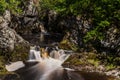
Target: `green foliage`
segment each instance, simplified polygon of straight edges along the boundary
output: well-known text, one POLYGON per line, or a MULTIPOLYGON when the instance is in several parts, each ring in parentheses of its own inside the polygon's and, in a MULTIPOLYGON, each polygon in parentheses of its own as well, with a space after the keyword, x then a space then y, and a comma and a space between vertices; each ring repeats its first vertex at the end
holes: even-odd
POLYGON ((10 55, 10 57, 9 57, 11 61, 19 61, 20 60, 25 61, 28 57, 29 47, 25 46, 27 47, 21 45, 17 45, 15 49, 10 55))
POLYGON ((0 0, 0 14, 2 15, 7 8, 9 10, 14 14, 22 13, 22 10, 20 6, 19 5, 21 4, 21 0, 7 0, 9 1, 5 0, 0 0))
POLYGON ((115 69, 117 67, 115 65, 111 64, 107 65, 104 67, 108 70, 115 69))
POLYGON ((76 51, 78 50, 78 46, 77 46, 69 41, 68 39, 65 39, 61 41, 59 47, 64 49, 76 51))
POLYGON ((59 13, 63 15, 72 14, 77 15, 83 12, 81 11, 84 10, 88 8, 90 3, 90 0, 40 0, 40 5, 42 9, 47 9, 54 10, 59 13))
POLYGON ((104 21, 100 21, 102 22, 98 23, 98 26, 94 27, 96 28, 90 31, 86 33, 88 34, 84 37, 84 42, 86 42, 90 40, 96 40, 97 39, 102 40, 104 37, 104 33, 101 31, 105 29, 105 27, 109 26, 111 24, 106 20, 104 21))
POLYGON ((115 25, 117 24, 115 24, 116 20, 120 20, 119 18, 120 14, 120 13, 118 13, 120 10, 119 8, 120 6, 117 4, 120 3, 120 1, 116 0, 111 0, 113 1, 107 0, 99 0, 101 1, 95 1, 93 4, 92 2, 93 6, 90 8, 94 8, 90 11, 94 14, 91 14, 93 19, 93 29, 89 31, 85 37, 85 42, 89 41, 90 40, 96 40, 96 39, 100 40, 104 38, 104 34, 105 28, 106 27, 110 28, 108 27, 113 24, 115 25))
POLYGON ((96 67, 98 67, 100 65, 100 61, 98 60, 92 59, 88 59, 88 62, 96 67))
POLYGON ((104 38, 104 34, 105 28, 106 27, 110 28, 108 27, 113 24, 115 25, 119 25, 115 23, 120 21, 120 0, 41 0, 40 2, 41 8, 46 9, 54 10, 60 14, 61 15, 66 16, 70 14, 75 15, 79 15, 83 16, 87 18, 90 18, 94 21, 92 21, 93 26, 92 30, 91 30, 86 34, 85 39, 84 41, 86 42, 92 40, 100 40, 104 38))
MULTIPOLYGON (((83 16, 87 18, 90 18, 94 21, 92 21, 93 26, 92 30, 91 30, 86 34, 85 39, 84 41, 86 42, 92 40, 96 40, 96 39, 100 40, 104 38, 104 33, 105 27, 108 27, 113 24, 115 25, 119 25, 120 17, 120 0, 39 0, 40 5, 39 3, 40 8, 39 9, 44 11, 45 10, 53 10, 57 12, 59 14, 64 16, 68 16, 69 14, 76 15, 76 16, 79 15, 83 16), (118 24, 115 23, 117 22, 118 24)), ((0 14, 1 14, 7 9, 8 9, 14 14, 21 13, 22 11, 22 6, 19 6, 22 4, 22 0, 0 0, 0 14)))
POLYGON ((22 11, 22 10, 19 6, 21 2, 18 0, 10 0, 8 3, 8 9, 12 11, 11 12, 14 14, 23 12, 22 11))
POLYGON ((103 39, 103 35, 102 32, 98 32, 97 29, 95 29, 90 31, 89 31, 85 37, 84 38, 84 42, 87 42, 91 40, 96 40, 97 39, 102 40, 103 39))
POLYGON ((7 5, 6 0, 0 0, 0 14, 4 12, 6 9, 7 5))
POLYGON ((40 0, 40 6, 43 11, 45 9, 50 10, 54 10, 58 12, 65 12, 66 10, 66 6, 64 5, 66 5, 65 1, 67 0, 40 0))
POLYGON ((5 74, 7 72, 5 68, 5 61, 4 56, 0 56, 0 75, 3 74, 5 74))

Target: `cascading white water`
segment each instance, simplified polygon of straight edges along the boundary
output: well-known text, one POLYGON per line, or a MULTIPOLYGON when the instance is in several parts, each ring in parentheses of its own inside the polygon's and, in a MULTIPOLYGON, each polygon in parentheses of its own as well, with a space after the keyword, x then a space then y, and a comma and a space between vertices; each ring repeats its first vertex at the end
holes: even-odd
POLYGON ((72 75, 73 75, 72 70, 73 72, 73 69, 65 68, 62 67, 62 63, 69 57, 69 54, 65 54, 63 50, 52 52, 51 51, 50 56, 46 57, 42 58, 44 57, 41 57, 41 54, 45 55, 44 54, 44 53, 39 52, 41 51, 37 51, 36 52, 35 47, 31 48, 30 51, 29 60, 25 61, 27 62, 18 61, 13 63, 9 65, 6 65, 6 69, 9 71, 13 71, 19 74, 23 79, 24 80, 84 80, 81 78, 82 77, 74 74, 74 78, 72 75), (52 55, 56 55, 56 56, 54 56, 52 55), (57 58, 56 57, 57 55, 57 58), (67 79, 64 79, 65 78, 67 79), (77 79, 74 79, 75 78, 77 79))
POLYGON ((30 47, 29 58, 29 60, 41 60, 41 55, 40 57, 41 53, 40 51, 35 49, 37 47, 30 47))

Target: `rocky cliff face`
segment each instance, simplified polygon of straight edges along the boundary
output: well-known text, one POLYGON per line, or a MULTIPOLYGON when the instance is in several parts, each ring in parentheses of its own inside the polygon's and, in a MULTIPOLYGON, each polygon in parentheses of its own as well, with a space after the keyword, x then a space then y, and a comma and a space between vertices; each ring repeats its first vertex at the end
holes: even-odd
POLYGON ((84 42, 84 38, 87 33, 88 32, 93 29, 92 21, 91 19, 87 19, 86 17, 75 16, 69 15, 64 17, 60 17, 58 14, 53 11, 53 13, 52 11, 48 11, 44 21, 47 25, 45 26, 48 31, 58 32, 59 33, 64 35, 63 40, 67 40, 66 39, 71 43, 76 45, 81 49, 85 48, 85 51, 88 51, 96 49, 99 52, 108 53, 112 54, 110 53, 117 54, 119 57, 120 55, 120 41, 119 37, 120 38, 119 34, 120 29, 116 26, 112 25, 107 29, 106 27, 102 32, 104 35, 104 39, 102 40, 94 40, 90 41, 87 43, 84 42), (52 17, 51 15, 52 14, 52 17))
MULTIPOLYGON (((90 42, 86 43, 84 42, 84 38, 88 31, 92 30, 93 26, 92 24, 92 20, 85 17, 69 15, 65 16, 62 16, 58 14, 54 11, 50 10, 45 10, 41 15, 40 13, 37 9, 37 7, 33 6, 31 6, 35 4, 32 0, 31 0, 24 10, 24 14, 23 15, 18 17, 19 16, 12 16, 11 26, 10 24, 10 26, 13 30, 14 28, 16 32, 22 35, 29 36, 27 37, 31 36, 33 37, 28 39, 25 36, 24 38, 28 40, 30 43, 39 41, 38 42, 37 45, 39 42, 41 40, 38 40, 42 32, 42 30, 40 26, 42 25, 46 31, 46 32, 51 33, 48 35, 47 33, 47 37, 44 42, 50 40, 51 37, 54 40, 52 41, 58 42, 56 41, 61 42, 62 40, 66 40, 69 42, 66 44, 70 44, 70 46, 76 47, 82 51, 84 50, 87 51, 94 50, 95 47, 98 51, 107 53, 111 53, 113 52, 119 55, 120 47, 119 49, 120 45, 119 32, 120 30, 117 26, 116 28, 111 26, 112 27, 103 31, 105 37, 104 39, 100 41, 101 40, 94 40, 90 42), (33 39, 34 36, 37 36, 36 40, 37 41, 33 40, 33 39), (43 16, 42 17, 42 18, 39 17, 43 16), (32 32, 32 35, 31 34, 32 32), (37 35, 36 34, 37 32, 37 35), (57 40, 58 39, 60 40, 57 40)), ((10 21, 11 19, 7 17, 7 19, 5 18, 7 21, 10 21)), ((10 45, 13 46, 13 45, 14 44, 10 45)), ((6 15, 9 16, 11 15, 6 15)), ((75 50, 77 50, 76 48, 75 50)))
POLYGON ((15 45, 16 47, 19 43, 20 44, 25 46, 30 44, 22 38, 22 37, 17 34, 15 30, 11 29, 8 25, 10 20, 10 16, 9 15, 11 14, 7 13, 6 14, 4 17, 0 16, 0 48, 2 52, 7 51, 12 51, 15 49, 15 45))
MULTIPOLYGON (((120 56, 120 37, 119 34, 120 34, 119 30, 120 32, 119 28, 111 26, 112 27, 108 29, 105 33, 105 38, 104 39, 100 41, 103 51, 105 51, 109 53, 111 52, 112 53, 115 55, 115 54, 119 56, 120 56)), ((101 49, 100 48, 100 50, 101 50, 101 49)))

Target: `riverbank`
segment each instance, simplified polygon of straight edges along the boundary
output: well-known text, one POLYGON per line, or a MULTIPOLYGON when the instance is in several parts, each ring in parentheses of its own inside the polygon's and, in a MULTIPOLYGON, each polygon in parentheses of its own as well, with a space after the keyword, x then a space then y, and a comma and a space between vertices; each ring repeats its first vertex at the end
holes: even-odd
POLYGON ((96 58, 97 56, 98 55, 91 52, 85 52, 83 53, 78 53, 72 54, 70 58, 63 64, 63 66, 68 67, 74 69, 78 71, 83 71, 92 73, 91 72, 95 73, 93 72, 97 73, 96 72, 104 75, 113 77, 119 80, 120 78, 120 66, 119 65, 107 64, 102 63, 105 61, 102 61, 96 58))
MULTIPOLYGON (((119 80, 120 78, 120 66, 116 65, 117 66, 110 65, 106 65, 102 63, 103 62, 97 59, 96 58, 97 55, 91 52, 85 52, 83 53, 75 53, 71 54, 71 55, 66 61, 63 65, 64 67, 74 69, 81 75, 86 78, 84 79, 87 80, 96 80, 97 77, 97 80, 119 80), (102 77, 104 78, 101 78, 102 77)), ((8 73, 4 68, 5 63, 2 63, 2 68, 0 74, 0 79, 3 80, 20 80, 20 78, 17 74, 13 73, 8 73)))

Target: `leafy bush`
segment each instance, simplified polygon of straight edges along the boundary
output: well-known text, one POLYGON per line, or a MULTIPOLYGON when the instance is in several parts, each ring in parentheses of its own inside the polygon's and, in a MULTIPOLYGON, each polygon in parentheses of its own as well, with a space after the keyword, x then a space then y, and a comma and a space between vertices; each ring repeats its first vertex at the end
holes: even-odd
POLYGON ((104 33, 101 31, 105 29, 105 27, 109 26, 110 24, 106 19, 105 21, 101 21, 98 25, 99 26, 94 27, 96 28, 90 31, 86 33, 88 34, 84 37, 84 41, 86 42, 90 40, 96 40, 97 39, 102 40, 104 37, 104 33))
POLYGON ((120 19, 120 7, 119 3, 120 5, 120 0, 41 0, 40 3, 41 9, 55 10, 57 12, 61 15, 65 16, 71 14, 76 16, 79 15, 84 16, 86 18, 91 18, 93 23, 92 23, 93 25, 92 30, 91 30, 86 34, 85 39, 86 42, 90 40, 94 40, 96 39, 100 40, 104 38, 104 33, 105 27, 108 27, 108 29, 110 25, 115 24, 113 25, 118 26, 120 19), (117 25, 116 23, 117 21, 117 25))
POLYGON ((0 14, 2 15, 6 9, 10 10, 13 14, 21 13, 22 11, 21 7, 18 5, 20 5, 22 1, 20 0, 7 0, 9 1, 5 0, 0 0, 0 14))
POLYGON ((5 0, 0 0, 0 14, 1 14, 6 10, 7 4, 5 0))

